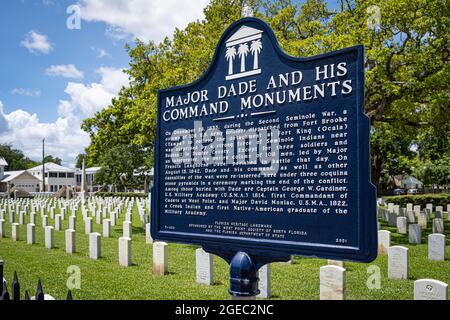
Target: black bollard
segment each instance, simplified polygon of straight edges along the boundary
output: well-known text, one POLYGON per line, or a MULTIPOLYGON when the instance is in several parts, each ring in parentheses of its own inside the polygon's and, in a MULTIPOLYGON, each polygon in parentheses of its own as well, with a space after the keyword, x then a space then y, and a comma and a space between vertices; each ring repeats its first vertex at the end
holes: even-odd
POLYGON ((43 301, 44 299, 44 294, 40 278, 38 281, 38 283, 37 290, 35 296, 35 300, 38 301, 43 301))
POLYGON ((11 285, 12 287, 12 299, 17 301, 20 300, 20 284, 18 280, 17 272, 15 271, 14 270, 14 275, 13 280, 11 285))

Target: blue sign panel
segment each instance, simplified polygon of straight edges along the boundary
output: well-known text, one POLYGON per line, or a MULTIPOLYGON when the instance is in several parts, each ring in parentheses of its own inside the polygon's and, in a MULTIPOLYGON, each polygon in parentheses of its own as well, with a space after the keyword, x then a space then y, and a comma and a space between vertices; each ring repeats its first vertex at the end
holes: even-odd
POLYGON ((369 122, 364 113, 363 99, 364 81, 363 47, 357 46, 309 58, 295 58, 287 55, 280 48, 270 27, 260 19, 246 18, 231 25, 220 40, 210 67, 198 81, 188 85, 158 91, 158 124, 155 148, 155 175, 152 196, 152 237, 158 240, 197 244, 214 252, 231 252, 243 251, 255 256, 276 257, 298 255, 344 260, 371 262, 377 255, 377 241, 375 188, 370 182, 369 149, 369 122))

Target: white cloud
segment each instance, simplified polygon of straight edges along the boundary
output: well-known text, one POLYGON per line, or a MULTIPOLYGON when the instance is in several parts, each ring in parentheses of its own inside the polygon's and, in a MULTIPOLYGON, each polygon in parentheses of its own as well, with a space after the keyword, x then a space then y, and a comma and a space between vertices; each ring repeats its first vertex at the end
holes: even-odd
MULTIPOLYGON (((115 97, 122 87, 128 84, 128 76, 121 69, 117 69, 102 67, 96 71, 101 75, 101 79, 100 83, 92 83, 87 85, 80 83, 69 82, 65 90, 65 92, 71 97, 71 101, 62 101, 65 103, 70 103, 72 108, 77 108, 82 112, 84 116, 89 117, 93 116, 94 114, 110 104, 113 97, 115 97)), ((64 105, 62 109, 67 109, 68 105, 64 105)))
POLYGON ((37 89, 21 88, 14 88, 11 92, 12 95, 19 95, 31 97, 38 97, 41 95, 41 91, 37 89))
POLYGON ((48 68, 46 70, 46 74, 50 76, 61 76, 65 78, 80 79, 82 79, 84 76, 83 72, 79 71, 73 64, 70 64, 66 65, 52 65, 48 68))
POLYGON ((92 50, 97 54, 97 58, 103 58, 108 57, 110 58, 111 56, 107 51, 101 48, 99 48, 92 46, 91 49, 92 50))
POLYGON ((25 36, 25 38, 21 43, 21 45, 26 48, 32 53, 39 54, 39 53, 44 54, 48 54, 53 48, 52 44, 49 41, 47 36, 32 30, 33 31, 29 31, 25 36))
POLYGON ((80 0, 81 14, 83 20, 90 21, 103 22, 108 24, 107 33, 117 39, 122 39, 126 36, 134 36, 146 41, 151 40, 159 42, 166 36, 171 36, 175 28, 184 28, 189 22, 203 18, 203 8, 208 4, 209 0, 196 0, 195 4, 191 1, 167 0, 163 1, 157 0, 80 0))
POLYGON ((46 153, 61 158, 66 166, 74 166, 76 156, 84 151, 90 142, 89 135, 80 129, 83 117, 92 115, 110 104, 112 98, 116 96, 122 86, 128 84, 128 77, 119 69, 107 68, 103 67, 97 70, 101 77, 100 83, 83 84, 70 82, 67 86, 65 92, 70 96, 70 100, 61 100, 58 106, 58 117, 55 122, 41 122, 37 114, 31 114, 21 109, 16 110, 8 114, 3 113, 3 105, 0 100, 0 141, 11 144, 16 148, 20 149, 30 158, 38 160, 41 156, 41 147, 42 139, 46 138, 46 153))

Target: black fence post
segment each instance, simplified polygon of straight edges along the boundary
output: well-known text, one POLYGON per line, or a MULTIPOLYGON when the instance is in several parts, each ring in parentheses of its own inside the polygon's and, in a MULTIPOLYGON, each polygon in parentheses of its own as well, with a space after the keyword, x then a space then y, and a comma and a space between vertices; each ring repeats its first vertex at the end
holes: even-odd
POLYGON ((30 297, 28 292, 26 289, 24 299, 25 301, 29 301, 30 299, 30 297))
POLYGON ((8 290, 7 285, 5 285, 4 284, 3 289, 0 299, 0 300, 7 301, 11 300, 10 299, 9 293, 8 290))
POLYGON ((2 260, 0 260, 0 296, 3 292, 4 278, 4 261, 2 260))
POLYGON ((38 301, 43 301, 44 299, 44 294, 40 278, 38 281, 37 292, 36 290, 35 300, 38 301))
POLYGON ((12 296, 13 300, 20 300, 20 284, 18 280, 17 272, 15 271, 14 270, 14 275, 13 280, 11 285, 12 289, 12 296))
POLYGON ((66 300, 73 300, 73 298, 71 290, 69 290, 67 294, 67 296, 66 300))

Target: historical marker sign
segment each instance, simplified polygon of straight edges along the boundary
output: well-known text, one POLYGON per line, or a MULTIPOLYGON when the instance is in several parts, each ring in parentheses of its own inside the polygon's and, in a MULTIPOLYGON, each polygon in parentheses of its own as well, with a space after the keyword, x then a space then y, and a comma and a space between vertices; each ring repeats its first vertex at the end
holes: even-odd
POLYGON ((198 81, 189 85, 158 91, 158 127, 155 151, 155 175, 152 206, 152 237, 160 240, 198 244, 216 251, 243 251, 255 256, 286 256, 294 254, 344 260, 371 261, 376 257, 377 239, 375 189, 370 182, 369 155, 369 120, 364 114, 363 101, 364 80, 363 47, 357 46, 309 58, 296 58, 286 55, 280 48, 270 27, 259 19, 245 18, 233 24, 224 34, 219 43, 210 68, 198 81))

